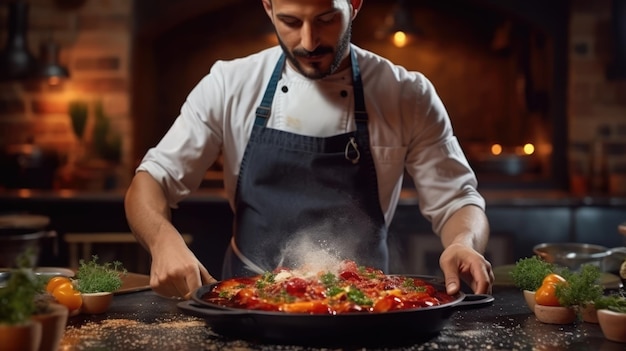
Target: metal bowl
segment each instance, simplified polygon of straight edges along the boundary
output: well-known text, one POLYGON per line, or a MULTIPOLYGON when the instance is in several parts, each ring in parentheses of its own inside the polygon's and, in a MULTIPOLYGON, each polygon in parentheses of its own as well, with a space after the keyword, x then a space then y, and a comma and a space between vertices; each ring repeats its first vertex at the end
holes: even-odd
MULTIPOLYGON (((53 277, 58 276, 64 276, 70 278, 74 277, 74 273, 71 269, 59 267, 38 267, 33 269, 35 276, 42 280, 42 281, 46 282, 53 277)), ((0 267, 0 288, 5 287, 12 274, 12 270, 15 268, 10 268, 0 267)))
POLYGON ((566 267, 572 270, 578 270, 584 264, 593 264, 603 269, 603 262, 605 258, 611 254, 608 248, 600 245, 581 243, 574 243, 568 242, 566 243, 544 243, 534 246, 533 251, 545 261, 558 265, 566 267))

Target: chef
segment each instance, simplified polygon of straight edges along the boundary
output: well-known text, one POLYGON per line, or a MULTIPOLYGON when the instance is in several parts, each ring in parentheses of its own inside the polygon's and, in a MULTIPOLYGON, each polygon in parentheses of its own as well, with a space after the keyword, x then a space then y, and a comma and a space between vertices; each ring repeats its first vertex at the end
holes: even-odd
POLYGON ((152 254, 150 285, 158 294, 188 298, 195 289, 215 280, 186 245, 171 221, 170 209, 198 187, 206 171, 222 154, 225 190, 235 218, 232 240, 226 253, 221 278, 249 275, 299 262, 302 253, 292 249, 306 240, 306 253, 319 250, 336 257, 355 260, 362 265, 388 270, 387 229, 396 209, 405 172, 412 178, 418 193, 421 212, 432 224, 444 247, 440 260, 448 294, 456 294, 463 279, 476 293, 490 292, 493 279, 490 263, 482 255, 489 237, 489 227, 484 211, 485 202, 477 190, 477 181, 454 135, 449 117, 431 82, 420 73, 410 71, 351 43, 351 26, 365 0, 262 0, 262 5, 273 24, 280 44, 243 58, 227 61, 218 61, 190 93, 173 125, 156 147, 150 149, 137 169, 125 198, 128 223, 139 241, 152 254))

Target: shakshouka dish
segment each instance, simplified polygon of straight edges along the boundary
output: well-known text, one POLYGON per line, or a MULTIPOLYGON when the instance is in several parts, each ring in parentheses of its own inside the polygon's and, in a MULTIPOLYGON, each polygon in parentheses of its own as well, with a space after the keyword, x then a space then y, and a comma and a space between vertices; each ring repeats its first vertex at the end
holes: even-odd
POLYGON ((202 300, 218 306, 251 310, 293 313, 318 314, 373 313, 413 309, 439 305, 451 302, 456 298, 443 291, 437 291, 432 284, 417 278, 384 274, 381 270, 357 265, 354 261, 343 261, 336 272, 326 271, 315 272, 282 268, 261 275, 224 280, 218 283, 208 292, 202 296, 202 300))

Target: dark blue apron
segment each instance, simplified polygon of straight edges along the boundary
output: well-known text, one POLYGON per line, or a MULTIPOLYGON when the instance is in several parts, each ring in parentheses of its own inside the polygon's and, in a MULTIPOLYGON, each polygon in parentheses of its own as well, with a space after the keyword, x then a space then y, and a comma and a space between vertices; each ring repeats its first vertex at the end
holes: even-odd
POLYGON ((234 234, 224 260, 222 279, 239 276, 247 276, 274 269, 280 266, 288 267, 299 264, 298 260, 308 253, 319 251, 324 258, 327 254, 342 259, 353 259, 360 265, 375 267, 388 271, 387 230, 379 200, 376 172, 370 149, 368 121, 360 72, 355 53, 351 50, 355 111, 356 131, 325 138, 305 136, 265 127, 270 116, 273 98, 285 64, 284 54, 279 59, 260 105, 257 109, 255 122, 242 161, 236 190, 234 234))

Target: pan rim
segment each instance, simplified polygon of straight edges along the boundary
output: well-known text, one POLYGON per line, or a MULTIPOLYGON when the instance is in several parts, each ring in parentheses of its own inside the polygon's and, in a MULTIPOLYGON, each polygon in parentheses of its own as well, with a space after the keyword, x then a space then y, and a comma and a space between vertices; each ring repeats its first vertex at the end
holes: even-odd
MULTIPOLYGON (((199 305, 199 307, 208 309, 225 311, 225 313, 235 313, 241 315, 257 315, 290 318, 300 318, 304 316, 315 318, 346 318, 372 316, 388 315, 412 313, 419 311, 430 311, 450 308, 463 302, 467 295, 462 290, 451 296, 455 299, 439 305, 378 312, 347 312, 335 314, 325 313, 306 313, 292 312, 270 311, 231 307, 224 306, 217 304, 204 301, 201 297, 222 281, 216 282, 204 285, 195 290, 191 296, 193 301, 199 305)), ((445 292, 445 290, 440 289, 443 285, 443 280, 441 277, 425 275, 409 274, 391 274, 388 276, 396 276, 421 279, 436 287, 438 292, 445 292)), ((376 318, 374 317, 365 317, 368 318, 376 318)))

